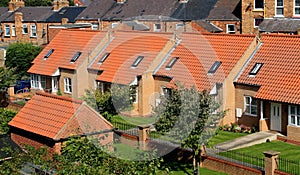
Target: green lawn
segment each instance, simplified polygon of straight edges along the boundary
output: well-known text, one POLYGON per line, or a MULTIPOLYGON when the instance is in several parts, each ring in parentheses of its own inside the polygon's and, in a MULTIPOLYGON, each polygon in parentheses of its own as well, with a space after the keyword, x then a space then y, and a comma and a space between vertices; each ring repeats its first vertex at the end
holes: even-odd
POLYGON ((218 130, 220 131, 216 132, 216 135, 210 139, 208 143, 208 147, 212 147, 217 144, 222 143, 227 141, 232 140, 236 138, 241 137, 249 134, 245 133, 238 133, 226 131, 218 130))
POLYGON ((284 166, 284 164, 279 162, 279 170, 284 170, 288 172, 295 172, 295 168, 299 174, 300 172, 300 146, 294 145, 279 141, 271 141, 273 142, 268 142, 248 147, 226 152, 224 153, 220 153, 220 156, 221 155, 245 162, 250 163, 256 165, 263 166, 263 162, 256 159, 251 159, 251 157, 258 157, 262 159, 264 158, 263 152, 268 151, 276 151, 280 152, 279 157, 280 158, 284 158, 290 161, 296 162, 296 164, 291 164, 288 166, 284 166))
POLYGON ((112 117, 112 122, 119 122, 126 123, 134 125, 138 125, 151 124, 155 122, 155 118, 153 117, 130 117, 117 115, 112 117))

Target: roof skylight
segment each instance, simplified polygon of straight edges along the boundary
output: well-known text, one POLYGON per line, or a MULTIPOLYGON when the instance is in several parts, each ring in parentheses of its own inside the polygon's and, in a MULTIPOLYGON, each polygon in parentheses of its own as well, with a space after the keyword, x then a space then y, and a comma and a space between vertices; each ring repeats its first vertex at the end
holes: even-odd
POLYGON ((132 67, 134 68, 138 66, 138 65, 142 60, 144 57, 145 56, 138 56, 137 58, 131 66, 132 67))
POLYGON ((44 59, 46 59, 50 57, 50 56, 54 51, 54 49, 50 49, 44 57, 44 59))
POLYGON ((77 60, 82 53, 82 52, 79 51, 75 53, 75 54, 70 61, 73 63, 77 60))
POLYGON ((251 70, 249 74, 250 76, 254 76, 258 73, 261 68, 263 64, 264 63, 256 63, 251 70))
POLYGON ((221 64, 223 62, 217 61, 215 61, 215 62, 211 67, 208 72, 208 74, 214 74, 217 70, 221 64))
POLYGON ((166 66, 166 69, 171 69, 177 61, 179 58, 180 57, 173 57, 166 66))
POLYGON ((102 64, 107 58, 110 54, 111 53, 105 53, 102 57, 98 62, 100 64, 102 64))

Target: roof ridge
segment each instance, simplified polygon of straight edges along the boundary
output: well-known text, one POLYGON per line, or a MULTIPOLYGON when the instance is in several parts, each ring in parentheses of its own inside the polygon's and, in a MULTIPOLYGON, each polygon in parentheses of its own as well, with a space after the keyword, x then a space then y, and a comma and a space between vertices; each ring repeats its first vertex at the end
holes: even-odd
POLYGON ((278 37, 293 38, 300 38, 300 35, 294 35, 280 34, 261 34, 261 37, 278 37))
MULTIPOLYGON (((107 32, 103 32, 99 30, 85 30, 71 29, 67 29, 65 28, 60 31, 70 31, 74 32, 75 31, 80 32, 84 32, 82 31, 87 32, 101 33, 105 33, 107 32)), ((80 23, 76 23, 74 24, 78 24, 80 23)))
POLYGON ((232 35, 234 34, 219 33, 202 32, 201 33, 193 32, 192 32, 184 32, 181 34, 188 34, 203 35, 222 36, 228 36, 233 37, 231 36, 244 37, 253 37, 257 35, 253 34, 236 34, 232 35))
POLYGON ((165 35, 169 34, 173 34, 173 32, 156 32, 146 31, 142 31, 128 30, 115 30, 116 33, 120 32, 129 33, 141 33, 152 34, 165 35))
POLYGON ((63 96, 60 96, 56 95, 43 92, 36 92, 36 95, 40 95, 41 96, 53 98, 61 100, 68 101, 74 103, 81 104, 85 101, 81 100, 78 100, 71 98, 63 96))

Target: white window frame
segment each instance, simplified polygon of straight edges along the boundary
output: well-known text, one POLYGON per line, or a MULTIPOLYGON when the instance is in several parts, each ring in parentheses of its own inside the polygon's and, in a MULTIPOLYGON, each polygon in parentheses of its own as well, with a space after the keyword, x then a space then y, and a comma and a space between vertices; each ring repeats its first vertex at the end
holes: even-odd
POLYGON ((10 33, 11 35, 10 30, 10 25, 5 25, 5 31, 4 36, 9 37, 10 37, 10 33))
POLYGON ((295 126, 300 127, 300 106, 293 105, 289 105, 288 112, 288 125, 293 126, 295 126), (291 109, 293 106, 294 110, 295 109, 293 114, 291 109), (292 123, 292 117, 294 117, 294 123, 292 123))
POLYGON ((229 34, 235 34, 236 32, 236 28, 235 24, 226 24, 226 33, 229 34), (233 26, 234 28, 234 30, 233 31, 229 30, 231 28, 228 26, 233 26))
POLYGON ((177 25, 176 23, 175 29, 177 30, 185 26, 184 25, 183 23, 178 23, 177 25))
POLYGON ((72 79, 68 77, 65 77, 64 80, 64 92, 67 93, 72 93, 72 79))
POLYGON ((58 90, 59 85, 58 84, 58 77, 52 77, 52 92, 57 92, 58 90))
POLYGON ((99 24, 97 23, 92 23, 92 30, 99 30, 99 24))
MULTIPOLYGON (((263 10, 264 8, 264 4, 263 5, 262 9, 261 7, 257 8, 256 5, 256 0, 254 0, 254 9, 257 10, 263 10)), ((264 0, 259 0, 262 1, 264 3, 264 2, 264 0)))
POLYGON ((11 27, 11 36, 16 36, 16 31, 14 23, 11 27))
POLYGON ((37 29, 36 25, 31 25, 31 28, 30 37, 37 37, 37 29))
POLYGON ((245 114, 249 116, 254 116, 255 118, 258 114, 258 106, 257 104, 255 105, 252 104, 252 101, 255 100, 252 96, 244 96, 244 110, 245 114), (255 108, 256 108, 256 113, 257 114, 253 113, 255 111, 252 111, 252 107, 255 108), (247 107, 249 107, 249 112, 246 112, 247 107), (249 105, 247 102, 247 98, 249 98, 249 103, 250 101, 249 105))
POLYGON ((41 75, 31 74, 31 87, 34 89, 38 89, 43 90, 41 89, 46 89, 46 76, 41 75))
POLYGON ((111 26, 112 29, 117 27, 119 24, 120 23, 112 23, 111 26))
POLYGON ((282 6, 278 6, 278 0, 276 0, 275 3, 275 17, 283 17, 284 15, 284 0, 282 0, 282 6), (282 14, 277 14, 277 9, 282 9, 282 11, 283 9, 282 14))
POLYGON ((133 93, 130 92, 130 101, 131 99, 133 103, 138 103, 138 86, 136 85, 132 85, 131 87, 130 85, 130 90, 131 92, 133 87, 135 90, 135 92, 133 93))
POLYGON ((160 23, 157 23, 153 24, 154 28, 153 26, 153 31, 156 32, 160 32, 161 30, 161 24, 160 23), (159 25, 159 30, 158 28, 159 25))
POLYGON ((294 0, 294 6, 293 10, 294 16, 300 16, 300 3, 298 6, 297 4, 296 6, 296 1, 299 1, 299 4, 300 2, 300 0, 294 0), (296 14, 296 8, 299 9, 299 14, 296 14))
POLYGON ((22 27, 22 34, 28 34, 28 25, 27 24, 23 24, 22 27), (25 29, 26 29, 26 30, 25 31, 25 29))

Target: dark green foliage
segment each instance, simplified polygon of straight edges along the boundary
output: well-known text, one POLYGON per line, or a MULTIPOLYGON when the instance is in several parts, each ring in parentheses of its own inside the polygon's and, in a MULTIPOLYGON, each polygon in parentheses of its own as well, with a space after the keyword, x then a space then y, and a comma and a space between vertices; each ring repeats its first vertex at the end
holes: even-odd
POLYGON ((9 127, 8 124, 10 120, 11 122, 11 119, 18 113, 16 112, 11 110, 3 109, 5 108, 0 108, 0 135, 5 134, 9 131, 9 127))
POLYGON ((15 44, 10 44, 10 45, 7 50, 7 52, 5 64, 8 68, 16 68, 17 75, 17 79, 23 79, 28 76, 27 70, 31 67, 32 63, 31 63, 37 55, 41 52, 42 48, 39 46, 34 46, 33 44, 29 43, 13 43, 15 44))
POLYGON ((1 0, 0 3, 0 7, 7 7, 10 0, 1 0))
POLYGON ((7 90, 5 89, 11 86, 9 85, 13 85, 16 81, 17 77, 17 75, 15 75, 15 70, 17 69, 13 68, 0 67, 0 90, 7 90))

